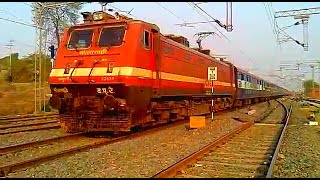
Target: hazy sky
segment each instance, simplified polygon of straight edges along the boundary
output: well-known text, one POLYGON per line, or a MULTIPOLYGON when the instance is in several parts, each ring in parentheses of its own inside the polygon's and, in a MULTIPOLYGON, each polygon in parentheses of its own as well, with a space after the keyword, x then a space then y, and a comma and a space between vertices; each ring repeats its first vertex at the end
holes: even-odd
MULTIPOLYGON (((319 57, 320 53, 318 44, 320 43, 319 23, 320 15, 311 15, 309 21, 309 51, 303 51, 302 47, 291 41, 282 44, 281 47, 277 44, 275 35, 268 18, 264 3, 260 2, 233 2, 233 32, 227 32, 215 24, 204 24, 194 25, 196 28, 188 27, 181 27, 175 24, 187 22, 195 22, 213 20, 203 13, 200 14, 195 10, 186 2, 117 2, 110 5, 125 11, 132 10, 131 14, 136 18, 156 24, 160 27, 161 32, 165 34, 178 34, 187 37, 192 45, 196 45, 194 35, 195 33, 205 31, 212 31, 217 32, 214 26, 226 36, 230 39, 230 43, 222 36, 210 36, 203 41, 203 47, 210 49, 215 54, 227 54, 231 56, 230 60, 238 66, 248 70, 278 84, 294 88, 298 87, 297 81, 289 80, 291 79, 281 80, 276 77, 267 76, 267 74, 281 74, 276 71, 279 67, 280 61, 315 60, 319 57), (174 15, 168 11, 174 12, 174 15)), ((35 33, 34 28, 13 23, 6 21, 0 19, 1 34, 0 43, 0 57, 8 55, 9 51, 5 46, 11 38, 14 42, 13 51, 17 51, 23 55, 34 51, 35 33)), ((27 23, 32 25, 31 3, 27 2, 0 2, 0 17, 27 23)), ((213 17, 224 23, 226 15, 226 3, 222 2, 211 2, 199 5, 201 7, 213 17)), ((273 11, 298 9, 314 7, 320 7, 320 2, 272 2, 273 11)), ((302 42, 303 40, 302 25, 292 27, 287 31, 289 35, 302 42)), ((297 21, 293 17, 276 19, 280 27, 291 25, 297 21)), ((91 3, 84 6, 83 11, 92 11, 102 9, 99 3, 91 3)), ((287 70, 283 74, 297 74, 300 72, 287 70)), ((311 72, 310 68, 302 68, 301 72, 311 72)), ((306 73, 306 79, 311 78, 311 73, 306 73)), ((318 74, 314 77, 318 78, 318 74)))

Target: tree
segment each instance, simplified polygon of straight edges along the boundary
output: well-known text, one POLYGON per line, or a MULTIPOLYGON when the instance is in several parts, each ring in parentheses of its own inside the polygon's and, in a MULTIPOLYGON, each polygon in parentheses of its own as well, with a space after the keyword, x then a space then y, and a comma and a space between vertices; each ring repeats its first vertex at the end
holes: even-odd
MULTIPOLYGON (((35 77, 34 76, 34 66, 35 54, 30 54, 20 59, 19 60, 19 55, 18 53, 14 53, 13 55, 12 53, 12 72, 13 82, 18 83, 22 83, 33 82, 35 77)), ((43 54, 42 57, 41 66, 41 70, 43 73, 41 74, 41 78, 43 81, 47 81, 49 74, 51 70, 51 64, 50 57, 47 57, 49 56, 43 54)), ((10 55, 0 59, 0 66, 4 69, 8 69, 9 65, 9 59, 10 55)), ((9 74, 4 78, 8 81, 9 81, 9 74)), ((39 59, 37 59, 37 64, 40 64, 39 59)), ((39 77, 38 76, 37 81, 39 81, 39 77)), ((39 54, 36 55, 39 56, 39 54)))
MULTIPOLYGON (((305 88, 305 93, 306 93, 310 92, 313 87, 313 80, 307 80, 303 82, 304 90, 305 88)), ((319 88, 319 87, 318 83, 314 82, 314 88, 319 88)))
POLYGON ((64 28, 68 26, 77 24, 78 22, 78 18, 80 14, 79 11, 81 10, 83 3, 79 2, 67 3, 69 4, 54 7, 51 5, 56 5, 60 2, 33 2, 32 5, 33 21, 37 23, 37 14, 40 14, 44 21, 43 22, 43 27, 46 27, 48 30, 48 34, 50 38, 52 41, 51 43, 56 45, 59 46, 60 44, 59 39, 60 41, 60 34, 62 33, 64 28), (43 7, 47 7, 48 8, 43 8, 43 7))

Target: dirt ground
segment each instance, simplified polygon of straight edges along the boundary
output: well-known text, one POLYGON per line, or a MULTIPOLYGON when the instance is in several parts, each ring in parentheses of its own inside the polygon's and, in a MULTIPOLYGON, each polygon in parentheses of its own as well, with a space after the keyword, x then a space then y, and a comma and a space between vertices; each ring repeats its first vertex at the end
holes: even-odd
MULTIPOLYGON (((14 83, 10 84, 6 82, 2 81, 0 81, 0 116, 9 115, 26 114, 30 114, 34 113, 34 96, 35 92, 33 91, 35 90, 34 83, 14 83)), ((50 85, 45 84, 44 90, 45 88, 45 94, 50 93, 49 86, 50 85)), ((38 111, 40 110, 40 106, 36 106, 39 108, 38 111)))
POLYGON ((320 177, 320 168, 319 164, 320 156, 320 142, 319 144, 320 136, 320 114, 316 114, 316 119, 314 120, 319 122, 319 126, 312 126, 308 125, 310 120, 306 118, 311 114, 311 110, 317 110, 317 108, 311 107, 301 107, 299 102, 293 102, 293 113, 290 120, 288 129, 285 135, 283 144, 280 150, 274 173, 274 177, 295 178, 311 178, 320 177))

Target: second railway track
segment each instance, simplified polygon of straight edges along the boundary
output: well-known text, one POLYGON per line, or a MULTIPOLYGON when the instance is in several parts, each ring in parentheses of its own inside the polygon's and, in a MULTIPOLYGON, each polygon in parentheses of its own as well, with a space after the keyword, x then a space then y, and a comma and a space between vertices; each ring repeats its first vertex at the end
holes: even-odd
POLYGON ((229 133, 208 145, 195 152, 169 167, 159 172, 152 177, 157 178, 170 177, 181 178, 196 177, 200 178, 217 177, 271 177, 273 166, 274 165, 284 132, 286 128, 291 111, 282 104, 269 115, 267 116, 263 123, 254 123, 254 124, 247 122, 237 129, 229 133), (278 112, 282 109, 283 113, 278 112))
POLYGON ((168 128, 179 125, 186 122, 185 120, 181 120, 174 123, 170 123, 163 126, 148 128, 144 131, 140 131, 131 133, 126 135, 115 137, 110 136, 101 138, 93 138, 82 136, 85 134, 68 135, 60 137, 34 142, 5 147, 0 149, 0 161, 5 162, 0 165, 0 176, 6 176, 10 173, 20 169, 23 169, 61 157, 70 155, 93 148, 117 142, 146 135, 163 129, 168 128), (19 157, 25 157, 23 158, 17 158, 19 157))
POLYGON ((16 133, 30 131, 34 131, 52 129, 56 129, 60 128, 59 120, 57 115, 53 114, 54 115, 42 115, 31 117, 32 116, 13 117, 5 119, 5 118, 0 119, 0 135, 3 135, 16 133))

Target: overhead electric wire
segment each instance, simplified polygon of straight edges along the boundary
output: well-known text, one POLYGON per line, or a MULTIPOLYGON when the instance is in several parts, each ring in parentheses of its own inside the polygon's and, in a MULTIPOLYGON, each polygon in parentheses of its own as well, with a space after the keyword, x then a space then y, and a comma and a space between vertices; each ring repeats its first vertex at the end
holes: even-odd
MULTIPOLYGON (((161 7, 169 12, 177 18, 181 20, 186 23, 188 22, 182 18, 181 17, 177 15, 169 9, 162 5, 158 2, 154 2, 156 3, 161 7)), ((192 26, 189 27, 193 27, 193 28, 198 30, 196 27, 192 26)))
POLYGON ((269 20, 270 25, 273 32, 273 34, 277 35, 276 34, 276 31, 274 25, 274 24, 271 19, 272 19, 272 15, 270 10, 268 8, 266 4, 266 2, 263 2, 264 7, 266 11, 268 20, 269 20))
POLYGON ((27 26, 32 27, 37 27, 40 28, 36 25, 30 24, 20 22, 5 18, 0 17, 1 20, 3 20, 18 24, 27 26))
MULTIPOLYGON (((204 10, 196 4, 194 3, 187 2, 195 11, 196 9, 194 8, 197 8, 206 14, 210 17, 215 21, 216 19, 209 14, 204 10)), ((211 25, 226 39, 230 45, 233 45, 230 39, 223 34, 213 23, 210 23, 210 25, 211 25)), ((258 66, 254 60, 247 55, 239 48, 238 47, 238 51, 247 58, 254 64, 257 66, 258 66)), ((209 21, 207 18, 208 17, 203 16, 199 11, 196 12, 199 14, 209 21)))
POLYGON ((25 22, 23 23, 29 24, 29 22, 27 22, 24 20, 20 18, 19 18, 13 14, 5 10, 1 9, 0 10, 1 11, 17 19, 18 20, 25 22))
MULTIPOLYGON (((268 3, 270 4, 267 4, 269 8, 270 14, 271 14, 273 18, 272 17, 273 21, 273 25, 276 37, 277 42, 278 42, 279 36, 279 29, 280 29, 277 23, 277 21, 275 17, 275 12, 272 5, 272 2, 268 3)), ((281 46, 280 49, 281 51, 281 46)))
MULTIPOLYGON (((208 16, 208 13, 206 12, 200 7, 196 4, 189 2, 187 2, 189 5, 190 6, 195 10, 196 10, 198 14, 199 14, 204 17, 207 21, 211 21, 207 19, 208 18, 204 16, 198 11, 197 11, 198 10, 194 8, 197 8, 203 12, 204 11, 208 16)), ((211 25, 226 39, 229 43, 230 41, 230 39, 223 34, 223 33, 212 23, 209 24, 211 25)), ((214 18, 210 15, 209 15, 215 22, 217 20, 214 18)))
POLYGON ((275 12, 272 5, 272 2, 270 2, 270 5, 272 12, 274 20, 274 26, 278 28, 279 28, 279 27, 276 20, 275 16, 275 12))
POLYGON ((21 2, 26 5, 27 5, 27 6, 32 8, 32 5, 30 4, 25 3, 27 2, 21 2))
POLYGON ((138 18, 132 14, 130 13, 132 12, 128 13, 127 12, 120 9, 116 7, 111 5, 108 3, 107 6, 109 6, 117 10, 122 12, 126 12, 126 14, 131 16, 135 18, 138 18))

